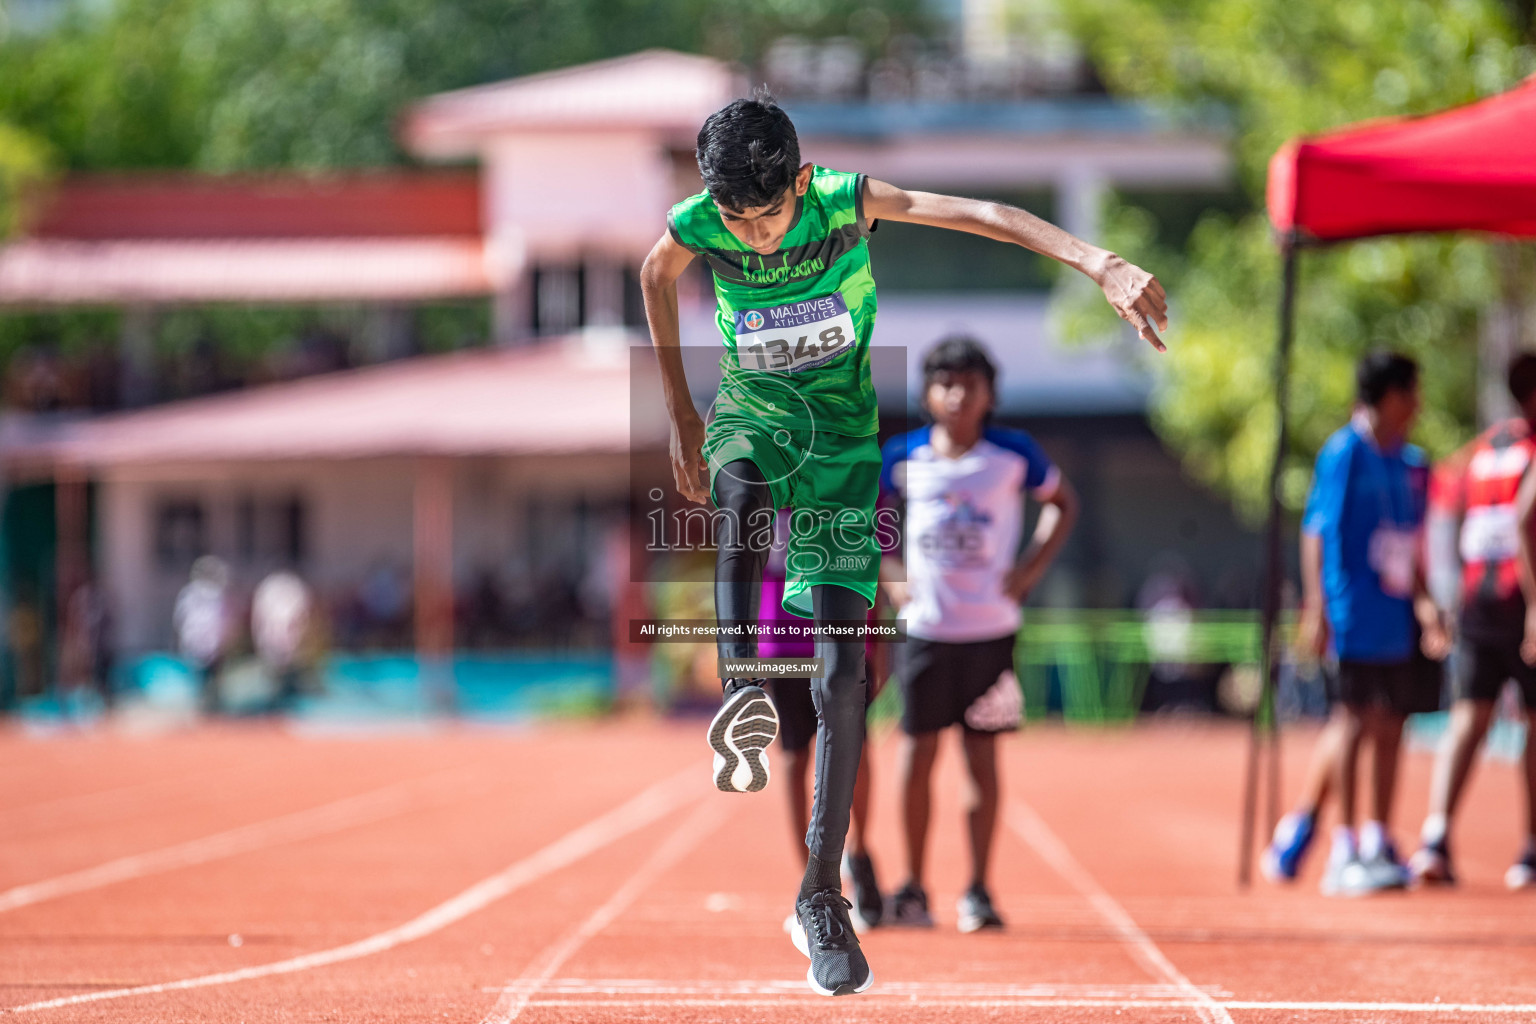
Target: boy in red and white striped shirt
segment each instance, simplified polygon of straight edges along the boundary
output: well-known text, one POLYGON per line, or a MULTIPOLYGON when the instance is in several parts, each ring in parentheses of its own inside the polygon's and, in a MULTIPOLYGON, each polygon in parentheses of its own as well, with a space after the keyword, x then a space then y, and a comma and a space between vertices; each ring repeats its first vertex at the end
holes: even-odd
MULTIPOLYGON (((1449 843, 1451 819, 1468 780, 1475 754, 1489 727, 1496 702, 1506 682, 1513 680, 1521 689, 1528 729, 1536 725, 1536 568, 1532 555, 1532 533, 1536 520, 1536 408, 1536 355, 1525 353, 1511 362, 1507 382, 1522 415, 1499 423, 1437 468, 1431 491, 1431 516, 1459 520, 1460 610, 1450 726, 1435 765, 1428 816, 1422 830, 1422 846, 1410 861, 1410 870, 1418 883, 1454 883, 1449 843)), ((1514 890, 1536 884, 1536 742, 1527 740, 1524 757, 1527 799, 1525 847, 1506 875, 1506 884, 1514 890)))

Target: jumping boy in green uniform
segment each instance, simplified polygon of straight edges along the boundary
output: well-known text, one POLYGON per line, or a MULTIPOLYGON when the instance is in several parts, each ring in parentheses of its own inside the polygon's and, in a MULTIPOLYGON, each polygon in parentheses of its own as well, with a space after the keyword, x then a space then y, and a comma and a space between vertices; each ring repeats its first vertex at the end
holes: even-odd
MULTIPOLYGON (((793 509, 783 608, 822 625, 862 623, 875 598, 881 552, 873 522, 882 465, 868 352, 877 308, 867 240, 877 220, 894 220, 964 231, 1027 247, 1084 273, 1100 287, 1115 311, 1161 352, 1157 330, 1167 327, 1165 292, 1151 274, 1018 208, 991 202, 905 190, 856 174, 801 163, 794 125, 770 97, 735 101, 705 120, 695 153, 706 190, 672 207, 667 230, 646 259, 641 282, 671 425, 670 455, 676 486, 688 500, 717 504, 716 611, 721 628, 757 623, 756 599, 777 508, 793 509), (681 358, 675 282, 696 256, 704 259, 714 274, 718 324, 725 346, 714 418, 707 430, 692 403, 681 358)), ((864 732, 864 639, 841 632, 815 641, 825 674, 812 682, 818 724, 814 804, 806 840, 810 856, 796 903, 795 945, 811 959, 807 981, 819 994, 840 995, 866 991, 873 979, 850 922, 838 875, 864 732)), ((709 727, 718 789, 756 792, 768 783, 766 749, 777 733, 777 716, 759 678, 727 678, 722 708, 709 727)), ((756 645, 749 635, 719 641, 721 659, 751 659, 756 645)))

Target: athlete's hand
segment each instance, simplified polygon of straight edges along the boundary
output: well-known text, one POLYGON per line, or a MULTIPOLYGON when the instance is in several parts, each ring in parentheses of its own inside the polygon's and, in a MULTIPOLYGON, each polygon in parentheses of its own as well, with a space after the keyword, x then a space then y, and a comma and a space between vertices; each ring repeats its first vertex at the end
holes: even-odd
POLYGON ((1524 633, 1520 649, 1521 658, 1529 665, 1536 666, 1536 606, 1528 606, 1525 614, 1524 633))
MULTIPOLYGON (((1450 633, 1443 619, 1437 614, 1436 619, 1426 627, 1421 627, 1421 637, 1420 648, 1424 656, 1434 661, 1442 661, 1449 655, 1452 645, 1450 633)), ((1524 644, 1522 644, 1522 656, 1524 649, 1524 644)))
POLYGON ((1160 352, 1167 350, 1156 331, 1168 329, 1166 292, 1154 276, 1113 253, 1105 253, 1089 273, 1092 278, 1101 288, 1107 300, 1116 313, 1135 328, 1139 336, 1160 352))
POLYGON ((892 605, 899 610, 905 607, 910 601, 910 589, 908 581, 902 580, 889 579, 881 582, 880 586, 884 589, 886 595, 892 605))
POLYGON ((1299 620, 1296 644, 1298 651, 1305 656, 1319 661, 1325 653, 1329 637, 1328 626, 1321 603, 1305 605, 1302 609, 1299 620))
POLYGON ((1005 576, 1002 591, 1014 602, 1021 605, 1027 601, 1038 580, 1040 573, 1036 565, 1021 562, 1013 567, 1005 576))
POLYGON ((708 486, 702 481, 706 463, 701 452, 705 436, 704 424, 695 411, 689 410, 673 420, 669 448, 669 453, 676 486, 684 497, 696 503, 705 504, 709 501, 708 486))

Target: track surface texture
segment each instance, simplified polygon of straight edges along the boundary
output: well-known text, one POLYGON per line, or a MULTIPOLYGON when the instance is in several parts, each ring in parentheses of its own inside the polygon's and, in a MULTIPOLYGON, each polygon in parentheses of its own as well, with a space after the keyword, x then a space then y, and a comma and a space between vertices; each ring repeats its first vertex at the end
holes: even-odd
MULTIPOLYGON (((759 795, 714 792, 704 722, 629 721, 502 731, 450 726, 405 736, 304 736, 275 725, 214 727, 159 736, 0 734, 0 1017, 24 1022, 413 1022, 836 1021, 1511 1021, 1536 1019, 1536 897, 1505 893, 1500 880, 1519 839, 1518 781, 1509 763, 1480 764, 1457 831, 1461 888, 1338 902, 1316 894, 1321 848, 1295 888, 1237 890, 1234 863, 1245 733, 1230 726, 1168 723, 1111 733, 1036 726, 1003 742, 1004 818, 998 831, 993 888, 1007 931, 959 935, 953 905, 967 881, 957 740, 947 736, 936 775, 929 886, 938 927, 930 932, 879 930, 864 939, 876 982, 866 995, 829 1001, 806 989, 804 960, 781 930, 799 875, 779 776, 759 795)), ((902 881, 894 769, 897 737, 875 736, 874 854, 888 888, 902 881)), ((1397 835, 1407 846, 1423 813, 1430 757, 1407 754, 1397 835)), ((1298 729, 1286 735, 1287 792, 1293 792, 1314 734, 1298 729)))

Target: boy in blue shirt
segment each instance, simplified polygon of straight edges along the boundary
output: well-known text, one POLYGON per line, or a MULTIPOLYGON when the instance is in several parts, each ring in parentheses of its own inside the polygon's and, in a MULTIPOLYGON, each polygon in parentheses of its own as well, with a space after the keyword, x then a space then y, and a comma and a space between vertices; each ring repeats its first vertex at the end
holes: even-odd
POLYGON ((1420 556, 1429 470, 1423 451, 1405 441, 1420 408, 1417 363, 1402 354, 1376 350, 1357 365, 1357 406, 1351 422, 1334 433, 1320 451, 1302 528, 1301 555, 1304 592, 1298 641, 1304 652, 1325 659, 1333 714, 1315 753, 1308 788, 1301 807, 1281 820, 1262 864, 1271 880, 1293 880, 1314 832, 1318 809, 1329 788, 1337 789, 1341 816, 1322 887, 1326 894, 1355 895, 1406 885, 1407 874, 1388 835, 1402 729, 1408 713, 1435 709, 1439 694, 1428 695, 1414 658, 1417 644, 1431 657, 1443 657, 1448 643, 1437 611, 1426 591, 1420 556), (1360 747, 1369 738, 1373 751, 1370 817, 1356 835, 1356 779, 1360 747))

